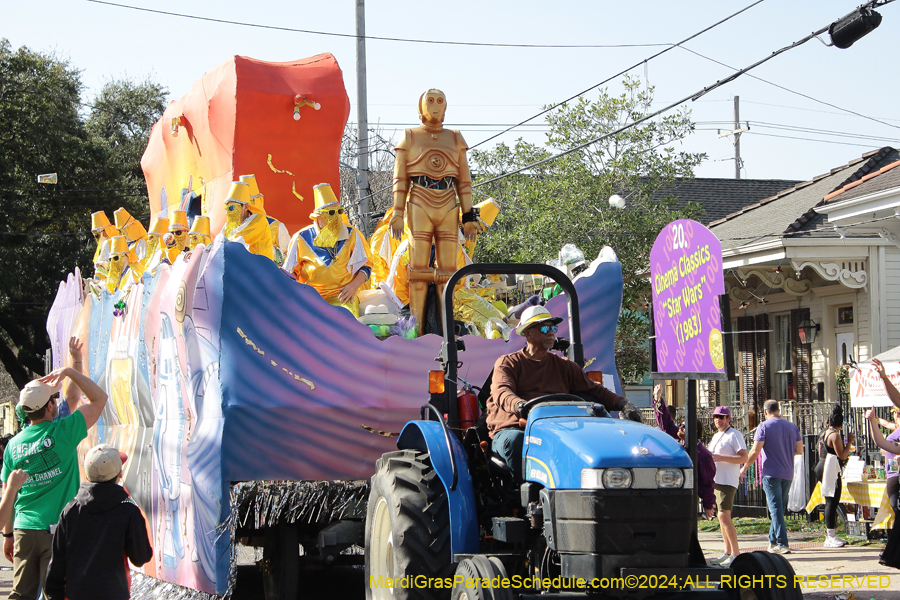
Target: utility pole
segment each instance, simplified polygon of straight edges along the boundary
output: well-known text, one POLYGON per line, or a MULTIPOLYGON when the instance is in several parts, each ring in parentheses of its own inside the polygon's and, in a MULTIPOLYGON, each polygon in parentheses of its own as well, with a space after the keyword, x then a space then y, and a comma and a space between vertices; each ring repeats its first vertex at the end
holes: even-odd
POLYGON ((750 130, 748 123, 743 129, 739 123, 739 96, 734 96, 734 129, 723 133, 720 129, 718 137, 727 137, 733 135, 734 137, 733 143, 734 147, 735 178, 740 179, 740 172, 742 164, 740 156, 740 137, 742 133, 750 130))
POLYGON ((740 132, 738 131, 740 127, 739 122, 739 96, 734 96, 734 121, 735 139, 734 143, 735 159, 735 179, 740 179, 741 160, 740 157, 740 132))
POLYGON ((369 204, 370 190, 368 172, 368 152, 367 97, 366 69, 365 34, 365 0, 356 0, 357 70, 357 108, 358 140, 358 157, 357 176, 360 222, 362 233, 368 238, 369 204))

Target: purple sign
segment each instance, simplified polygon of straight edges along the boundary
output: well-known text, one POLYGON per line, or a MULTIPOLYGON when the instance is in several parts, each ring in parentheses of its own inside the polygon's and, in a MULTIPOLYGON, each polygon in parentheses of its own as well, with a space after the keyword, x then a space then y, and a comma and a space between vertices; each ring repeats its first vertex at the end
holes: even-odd
POLYGON ((718 296, 724 293, 724 278, 722 272, 721 243, 710 230, 701 224, 691 220, 677 220, 667 225, 656 238, 650 255, 657 365, 656 372, 674 376, 703 374, 718 379, 715 374, 725 374, 725 347, 722 331, 722 320, 718 296))

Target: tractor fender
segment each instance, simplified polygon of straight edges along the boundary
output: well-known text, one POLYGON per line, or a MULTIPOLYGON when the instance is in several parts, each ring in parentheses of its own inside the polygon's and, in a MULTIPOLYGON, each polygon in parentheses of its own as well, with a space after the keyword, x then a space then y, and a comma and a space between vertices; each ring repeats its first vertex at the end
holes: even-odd
POLYGON ((478 554, 480 549, 474 491, 465 451, 461 444, 453 434, 449 436, 452 448, 448 449, 445 435, 441 424, 434 421, 410 421, 404 427, 397 441, 397 447, 401 450, 416 450, 429 453, 431 464, 442 483, 447 494, 450 517, 451 537, 451 554, 478 554), (455 489, 451 490, 453 478, 450 450, 454 454, 457 470, 457 480, 455 489))

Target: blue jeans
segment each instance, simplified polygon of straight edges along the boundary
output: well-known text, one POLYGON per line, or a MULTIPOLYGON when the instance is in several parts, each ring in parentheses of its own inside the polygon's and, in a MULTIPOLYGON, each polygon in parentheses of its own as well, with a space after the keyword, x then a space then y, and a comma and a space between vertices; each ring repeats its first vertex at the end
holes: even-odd
POLYGON ((766 497, 771 520, 769 535, 769 544, 788 547, 788 541, 785 516, 789 492, 792 480, 770 477, 763 477, 763 487, 766 497))
POLYGON ((493 452, 500 456, 512 470, 516 484, 521 484, 523 480, 523 468, 522 461, 523 453, 524 431, 513 427, 500 430, 495 435, 492 442, 492 448, 493 452))

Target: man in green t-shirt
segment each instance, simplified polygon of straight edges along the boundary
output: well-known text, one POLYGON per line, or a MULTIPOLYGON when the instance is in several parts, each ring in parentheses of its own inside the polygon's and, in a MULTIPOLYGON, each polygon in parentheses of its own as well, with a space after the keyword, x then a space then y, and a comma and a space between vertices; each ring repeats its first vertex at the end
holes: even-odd
POLYGON ((96 423, 107 401, 107 394, 89 378, 71 367, 63 367, 42 378, 29 382, 21 392, 17 408, 22 407, 31 425, 10 440, 4 453, 1 477, 4 482, 14 469, 24 469, 30 476, 19 492, 15 505, 14 523, 7 523, 3 532, 5 557, 13 563, 14 579, 10 600, 30 600, 36 597, 39 587, 43 584, 51 554, 52 532, 65 505, 75 497, 80 481, 77 459, 77 444, 87 436, 87 430, 96 423), (86 401, 71 415, 55 421, 58 411, 55 398, 63 383, 67 380, 81 391, 86 401))

